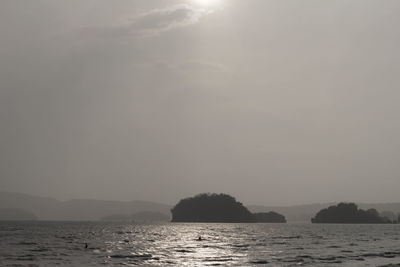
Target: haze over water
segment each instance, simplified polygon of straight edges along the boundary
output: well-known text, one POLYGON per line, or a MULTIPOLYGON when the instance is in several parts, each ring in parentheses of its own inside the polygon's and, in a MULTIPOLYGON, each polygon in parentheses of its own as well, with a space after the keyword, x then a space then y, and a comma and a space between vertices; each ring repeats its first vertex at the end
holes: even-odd
MULTIPOLYGON (((98 220, 102 218, 132 218, 133 214, 168 211, 180 199, 204 192, 225 192, 257 210, 273 206, 289 211, 291 205, 340 202, 375 203, 375 207, 386 207, 381 212, 399 219, 400 157, 400 80, 400 0, 304 0, 300 1, 258 0, 0 0, 0 218, 14 216, 27 220, 47 218, 53 220, 98 220)), ((400 225, 222 224, 140 224, 93 222, 32 221, 28 222, 0 222, 0 266, 112 266, 116 265, 149 266, 299 266, 373 266, 400 261, 400 225)), ((291 218, 308 220, 317 204, 308 207, 312 212, 291 218)))
POLYGON ((399 96, 399 46, 400 2, 396 0, 283 1, 277 0, 81 0, 60 1, 44 0, 20 1, 2 0, 0 4, 0 189, 51 197, 63 200, 80 198, 123 200, 146 200, 173 204, 181 198, 204 192, 223 192, 231 194, 247 204, 273 205, 288 205, 345 201, 372 203, 398 201, 400 144, 399 96))

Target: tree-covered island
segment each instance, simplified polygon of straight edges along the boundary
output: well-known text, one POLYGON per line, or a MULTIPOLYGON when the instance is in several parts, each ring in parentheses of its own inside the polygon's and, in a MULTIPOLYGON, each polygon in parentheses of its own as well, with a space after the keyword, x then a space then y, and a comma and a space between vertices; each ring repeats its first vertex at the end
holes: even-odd
POLYGON ((231 196, 226 194, 200 194, 193 197, 183 199, 171 209, 172 217, 172 222, 206 222, 229 223, 251 223, 262 222, 281 223, 286 222, 285 217, 275 212, 253 214, 241 203, 231 196))
POLYGON ((353 203, 340 203, 337 205, 328 207, 319 211, 314 218, 310 219, 312 223, 344 223, 342 224, 351 223, 357 224, 362 223, 379 224, 386 223, 393 223, 388 218, 380 216, 378 211, 375 209, 369 209, 367 210, 359 209, 357 205, 353 203))

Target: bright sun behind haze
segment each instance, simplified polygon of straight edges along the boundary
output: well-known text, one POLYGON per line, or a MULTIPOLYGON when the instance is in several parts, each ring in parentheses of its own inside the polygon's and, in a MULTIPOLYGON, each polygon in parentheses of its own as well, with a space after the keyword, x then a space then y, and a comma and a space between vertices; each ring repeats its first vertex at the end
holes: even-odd
POLYGON ((204 6, 209 6, 207 7, 214 6, 221 4, 222 0, 191 0, 194 2, 199 5, 204 6))

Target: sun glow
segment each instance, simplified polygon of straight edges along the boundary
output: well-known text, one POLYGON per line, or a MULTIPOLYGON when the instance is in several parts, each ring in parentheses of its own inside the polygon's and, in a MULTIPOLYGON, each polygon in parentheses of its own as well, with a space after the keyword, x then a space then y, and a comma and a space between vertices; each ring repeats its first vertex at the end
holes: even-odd
POLYGON ((217 6, 217 5, 221 4, 222 0, 191 0, 194 2, 199 5, 207 7, 213 6, 217 6))

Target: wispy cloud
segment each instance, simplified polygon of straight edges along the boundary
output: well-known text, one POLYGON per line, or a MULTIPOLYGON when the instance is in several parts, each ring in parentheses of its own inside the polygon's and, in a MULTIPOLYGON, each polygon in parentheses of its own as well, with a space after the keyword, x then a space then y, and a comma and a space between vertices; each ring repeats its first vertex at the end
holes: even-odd
POLYGON ((226 69, 226 67, 224 65, 217 63, 205 61, 186 61, 188 62, 181 63, 179 66, 180 69, 186 71, 209 71, 216 72, 225 71, 226 69))
POLYGON ((120 36, 143 37, 155 36, 165 32, 195 24, 199 22, 201 18, 209 14, 214 11, 186 4, 180 4, 160 9, 155 9, 135 15, 137 16, 129 18, 122 22, 109 25, 103 25, 87 27, 85 29, 85 33, 92 33, 103 35, 120 36))

